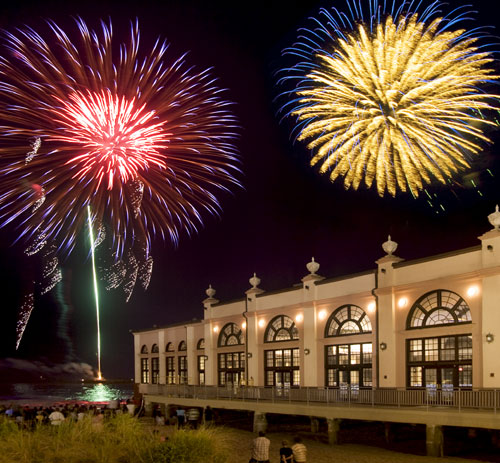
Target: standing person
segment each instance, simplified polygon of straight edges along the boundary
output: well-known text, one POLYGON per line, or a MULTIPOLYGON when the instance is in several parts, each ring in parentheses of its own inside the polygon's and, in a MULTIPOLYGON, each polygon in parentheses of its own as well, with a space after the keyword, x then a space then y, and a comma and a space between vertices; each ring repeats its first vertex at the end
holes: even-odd
POLYGON ((288 441, 284 440, 283 442, 282 440, 282 446, 280 449, 280 463, 292 463, 293 461, 293 451, 290 447, 288 441))
POLYGON ((296 436, 294 439, 295 444, 292 447, 293 454, 294 460, 295 463, 306 463, 307 455, 307 450, 306 446, 302 443, 302 439, 300 437, 296 436))
POLYGON ((187 419, 189 426, 193 428, 193 429, 197 429, 198 422, 200 415, 198 408, 194 407, 191 408, 187 410, 187 419))
POLYGON ((258 437, 253 440, 252 445, 252 453, 250 463, 269 463, 269 454, 270 440, 266 437, 264 431, 259 431, 258 437))
POLYGON ((206 426, 210 426, 213 422, 214 415, 213 411, 210 406, 207 405, 204 412, 204 418, 205 424, 206 426))
POLYGON ((177 424, 178 428, 182 428, 184 426, 185 418, 185 410, 181 408, 179 408, 176 410, 177 420, 177 424))

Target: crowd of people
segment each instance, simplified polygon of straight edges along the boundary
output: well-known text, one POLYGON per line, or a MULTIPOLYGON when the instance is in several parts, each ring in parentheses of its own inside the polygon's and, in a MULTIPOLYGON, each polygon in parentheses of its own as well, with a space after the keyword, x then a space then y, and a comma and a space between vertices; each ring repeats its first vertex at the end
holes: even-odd
POLYGON ((102 423, 106 418, 119 414, 134 414, 135 407, 124 403, 112 409, 106 405, 101 406, 80 404, 44 407, 42 406, 8 406, 0 405, 0 415, 15 422, 20 428, 27 429, 33 428, 37 425, 50 425, 57 426, 68 420, 74 422, 82 421, 86 417, 91 417, 93 424, 98 425, 102 423))
POLYGON ((171 411, 167 416, 163 415, 160 407, 156 406, 153 410, 152 415, 155 420, 155 424, 158 426, 167 425, 173 425, 180 429, 186 426, 192 429, 197 429, 199 424, 203 423, 205 426, 212 424, 214 417, 214 413, 210 406, 207 406, 202 413, 198 407, 192 407, 186 410, 182 407, 178 407, 171 411))
MULTIPOLYGON (((294 444, 290 447, 289 442, 285 440, 282 442, 282 446, 279 451, 279 458, 280 463, 306 463, 307 459, 307 447, 302 443, 302 439, 297 435, 294 439, 294 444)), ((269 455, 270 445, 270 440, 266 437, 264 432, 260 431, 252 443, 252 454, 249 463, 270 463, 269 455)))

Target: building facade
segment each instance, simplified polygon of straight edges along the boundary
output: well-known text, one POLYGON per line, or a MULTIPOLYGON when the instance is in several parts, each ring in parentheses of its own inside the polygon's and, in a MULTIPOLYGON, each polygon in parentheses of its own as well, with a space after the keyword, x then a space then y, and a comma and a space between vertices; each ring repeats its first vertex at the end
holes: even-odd
POLYGON ((260 280, 255 274, 249 281, 251 286, 240 300, 219 303, 212 287, 207 288, 202 320, 133 332, 135 353, 135 382, 146 384, 181 384, 235 387, 242 385, 281 388, 311 387, 347 389, 352 393, 365 388, 465 389, 500 388, 500 356, 496 353, 500 335, 500 214, 498 208, 489 218, 494 228, 481 236, 479 246, 428 258, 406 262, 395 255, 397 244, 389 238, 382 246, 386 254, 376 262, 377 267, 367 272, 330 279, 318 275, 319 264, 313 260, 307 264, 307 273, 298 285, 278 291, 266 292, 259 288, 260 280))

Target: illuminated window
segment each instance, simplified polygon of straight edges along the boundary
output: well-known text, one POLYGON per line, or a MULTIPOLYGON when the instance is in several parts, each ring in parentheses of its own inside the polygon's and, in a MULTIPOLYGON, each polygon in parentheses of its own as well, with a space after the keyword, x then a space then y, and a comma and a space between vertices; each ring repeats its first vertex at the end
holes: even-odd
POLYGON ((154 356, 151 360, 152 383, 153 384, 158 384, 159 382, 159 358, 154 356))
POLYGON ((370 333, 372 329, 371 323, 366 313, 360 307, 353 305, 345 305, 336 309, 329 318, 326 324, 325 331, 325 337, 331 337, 349 335, 366 333, 370 333))
POLYGON ((198 358, 198 375, 199 385, 204 385, 205 383, 205 364, 206 360, 205 355, 199 355, 198 358))
POLYGON ((451 325, 467 323, 471 323, 471 315, 469 307, 462 297, 453 292, 445 290, 437 290, 425 294, 417 300, 410 310, 407 319, 407 329, 431 327, 442 325, 451 325))
POLYGON ((242 330, 234 323, 229 323, 224 326, 219 335, 218 340, 218 346, 221 347, 237 345, 241 345, 244 344, 243 335, 242 330))
POLYGON ((187 356, 180 356, 178 357, 179 373, 179 384, 187 384, 188 380, 188 373, 187 356))
POLYGON ((372 387, 372 343, 356 344, 333 345, 325 347, 325 381, 327 387, 351 387, 351 390, 361 387, 372 387))
POLYGON ((407 380, 409 387, 419 387, 438 386, 472 388, 472 337, 469 333, 465 335, 459 335, 411 339, 407 341, 407 380))
POLYGON ((218 355, 218 382, 220 386, 229 385, 239 385, 244 377, 245 361, 244 352, 232 352, 228 353, 222 353, 218 355))
POLYGON ((294 348, 292 349, 287 349, 269 350, 265 351, 265 385, 287 388, 300 386, 300 353, 298 348, 294 348))
POLYGON ((176 380, 175 363, 175 357, 173 356, 169 356, 171 357, 166 357, 166 380, 167 384, 175 384, 176 380))
POLYGON ((275 342, 297 340, 299 339, 298 330, 295 325, 294 321, 290 317, 283 315, 279 315, 271 320, 266 329, 264 337, 264 342, 275 342))
POLYGON ((141 382, 146 384, 149 383, 149 359, 147 358, 142 358, 141 361, 141 382))

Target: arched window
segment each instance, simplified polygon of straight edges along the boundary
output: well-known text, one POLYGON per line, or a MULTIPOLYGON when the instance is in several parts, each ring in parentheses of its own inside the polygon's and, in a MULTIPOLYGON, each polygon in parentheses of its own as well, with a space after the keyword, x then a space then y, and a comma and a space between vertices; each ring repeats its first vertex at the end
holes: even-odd
POLYGON ((141 349, 141 354, 148 354, 148 349, 146 345, 143 345, 141 349))
POLYGON ((236 345, 240 345, 244 344, 243 339, 243 334, 241 329, 234 323, 229 323, 224 326, 219 335, 218 342, 218 346, 220 347, 236 345))
POLYGON ((435 290, 425 294, 418 299, 410 309, 407 320, 407 329, 431 327, 441 325, 451 325, 467 323, 471 323, 471 315, 469 307, 463 298, 456 293, 446 290, 435 290))
POLYGON ((153 344, 151 349, 151 353, 159 353, 159 348, 157 344, 153 344))
POLYGON ((200 338, 197 344, 197 349, 200 350, 201 350, 205 348, 205 342, 204 338, 200 338))
POLYGON ((166 352, 174 352, 174 346, 172 342, 168 342, 166 346, 166 352))
POLYGON ((180 342, 178 348, 179 351, 185 351, 187 350, 187 346, 185 341, 184 340, 180 342))
POLYGON ((331 337, 366 333, 370 333, 372 330, 371 322, 365 312, 360 307, 353 305, 343 305, 335 310, 328 319, 325 329, 325 337, 331 337))
POLYGON ((264 337, 264 342, 273 342, 299 340, 298 330, 295 325, 293 321, 290 317, 283 315, 279 315, 272 319, 268 325, 264 337))

